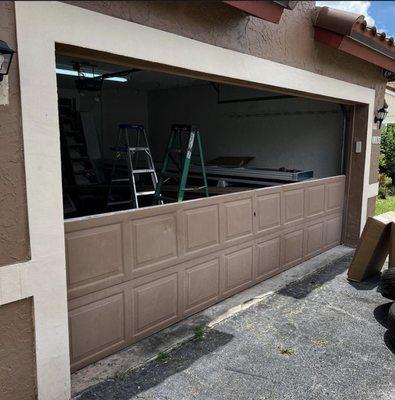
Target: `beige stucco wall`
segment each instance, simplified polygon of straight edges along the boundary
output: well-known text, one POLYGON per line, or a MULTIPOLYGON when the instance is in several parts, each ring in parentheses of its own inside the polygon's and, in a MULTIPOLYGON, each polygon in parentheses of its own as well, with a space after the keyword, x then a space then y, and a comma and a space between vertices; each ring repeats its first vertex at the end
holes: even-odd
POLYGON ((214 45, 263 58, 342 80, 372 88, 377 89, 377 96, 383 98, 384 94, 385 84, 380 68, 349 55, 323 45, 314 41, 314 29, 312 23, 312 17, 315 7, 315 1, 299 1, 294 10, 285 10, 279 24, 273 23, 249 16, 218 1, 157 1, 135 1, 131 2, 117 1, 68 1, 67 3, 105 14, 180 35, 214 45))
POLYGON ((37 394, 36 389, 36 380, 34 342, 33 313, 33 303, 31 298, 10 303, 0 307, 0 358, 1 362, 0 371, 0 400, 34 400, 37 394))
POLYGON ((388 112, 387 116, 385 120, 385 124, 395 124, 395 91, 390 90, 386 90, 385 98, 388 105, 388 112))
MULTIPOLYGON (((27 222, 27 215, 23 153, 20 99, 18 64, 17 53, 13 60, 9 75, 0 85, 0 123, 0 266, 15 263, 29 258, 29 240, 27 222)), ((14 3, 10 1, 0 2, 0 39, 6 41, 12 49, 17 50, 17 45, 15 27, 14 3)))

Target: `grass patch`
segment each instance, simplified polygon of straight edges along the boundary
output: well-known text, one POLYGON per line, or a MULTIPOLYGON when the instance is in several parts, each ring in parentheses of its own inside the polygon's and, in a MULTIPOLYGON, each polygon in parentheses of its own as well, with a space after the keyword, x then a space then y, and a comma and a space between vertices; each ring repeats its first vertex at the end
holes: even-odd
POLYGON ((389 211, 395 211, 395 196, 390 196, 385 199, 377 199, 376 203, 376 207, 375 214, 378 215, 382 214, 389 211))
POLYGON ((202 341, 204 339, 205 329, 203 325, 195 328, 194 332, 195 338, 198 341, 202 341))
POLYGON ((157 360, 163 362, 168 360, 169 358, 170 357, 168 353, 164 352, 160 352, 157 357, 157 360))
POLYGON ((279 349, 280 354, 288 356, 290 356, 294 354, 294 350, 290 348, 286 348, 281 346, 278 346, 278 351, 279 349))

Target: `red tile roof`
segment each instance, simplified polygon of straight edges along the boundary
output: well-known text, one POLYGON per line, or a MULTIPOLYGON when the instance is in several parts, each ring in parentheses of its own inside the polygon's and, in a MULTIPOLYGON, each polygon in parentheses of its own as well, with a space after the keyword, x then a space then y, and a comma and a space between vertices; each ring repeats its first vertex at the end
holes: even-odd
POLYGON ((390 71, 395 72, 395 51, 394 38, 386 36, 385 32, 378 32, 376 26, 368 26, 364 16, 341 10, 334 9, 327 7, 317 7, 317 11, 314 19, 315 33, 316 40, 370 62, 390 71))

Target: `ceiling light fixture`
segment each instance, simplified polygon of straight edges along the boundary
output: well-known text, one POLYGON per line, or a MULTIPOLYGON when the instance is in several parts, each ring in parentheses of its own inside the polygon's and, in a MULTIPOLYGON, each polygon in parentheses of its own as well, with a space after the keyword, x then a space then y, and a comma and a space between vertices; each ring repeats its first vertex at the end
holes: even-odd
MULTIPOLYGON (((56 68, 56 74, 61 75, 72 76, 77 77, 79 76, 78 71, 59 68, 56 68)), ((109 78, 104 78, 104 80, 120 82, 124 83, 128 81, 127 78, 119 77, 107 77, 109 78)), ((101 75, 100 74, 84 72, 83 76, 87 78, 94 78, 101 77, 101 75)))

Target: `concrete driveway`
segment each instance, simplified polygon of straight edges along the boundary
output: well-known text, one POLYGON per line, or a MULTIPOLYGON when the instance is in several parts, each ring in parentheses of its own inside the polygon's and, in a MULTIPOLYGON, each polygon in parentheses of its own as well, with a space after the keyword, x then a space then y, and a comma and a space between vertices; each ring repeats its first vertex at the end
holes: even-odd
POLYGON ((341 400, 382 399, 395 399, 395 349, 389 341, 386 331, 386 314, 390 303, 377 292, 377 278, 362 284, 351 284, 347 281, 345 272, 350 261, 348 257, 321 271, 285 288, 248 309, 220 323, 201 337, 201 332, 197 330, 197 338, 166 354, 160 353, 158 359, 133 372, 117 376, 89 389, 78 396, 78 400, 117 399, 239 399, 337 399, 341 400))

